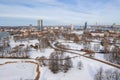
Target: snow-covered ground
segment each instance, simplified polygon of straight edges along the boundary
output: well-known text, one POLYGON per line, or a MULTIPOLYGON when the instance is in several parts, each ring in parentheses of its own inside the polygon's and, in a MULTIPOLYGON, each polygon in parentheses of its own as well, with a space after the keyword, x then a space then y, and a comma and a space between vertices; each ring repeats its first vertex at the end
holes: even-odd
POLYGON ((10 63, 2 65, 0 65, 0 80, 31 80, 35 79, 36 75, 36 64, 30 63, 19 62, 15 63, 10 63))
POLYGON ((68 40, 59 39, 56 41, 61 43, 62 42, 74 42, 71 40, 72 41, 68 40))
POLYGON ((63 43, 65 42, 61 43, 64 45, 68 45, 69 47, 67 48, 72 49, 79 50, 83 49, 83 45, 82 44, 80 45, 81 44, 71 43, 63 43))
POLYGON ((100 43, 102 41, 95 39, 91 40, 94 42, 96 42, 100 43))
MULTIPOLYGON (((63 42, 61 41, 62 44, 68 46, 69 49, 80 50, 84 48, 83 45, 83 44, 72 43, 68 43, 64 41, 63 42)), ((101 45, 99 44, 101 43, 91 42, 90 45, 90 49, 96 52, 99 52, 99 50, 103 50, 103 46, 101 45)), ((95 58, 103 60, 106 60, 104 58, 104 54, 100 53, 96 53, 95 56, 95 58)), ((84 52, 78 51, 74 51, 70 50, 70 51, 75 52, 81 54, 86 54, 84 52)), ((96 39, 95 41, 97 41, 96 39)))
MULTIPOLYGON (((93 60, 80 56, 79 57, 73 58, 71 59, 73 63, 73 67, 66 73, 62 72, 58 72, 57 74, 53 74, 49 69, 48 67, 40 67, 40 79, 38 80, 94 80, 94 77, 99 68, 101 68, 101 66, 104 70, 108 69, 112 69, 120 71, 119 69, 112 67, 109 65, 107 65, 103 63, 93 60), (77 66, 77 65, 79 61, 81 61, 83 65, 83 67, 80 71, 77 66)), ((21 59, 0 59, 0 64, 3 64, 4 62, 11 61, 18 61, 17 63, 13 63, 2 65, 0 65, 0 80, 19 80, 17 79, 22 80, 31 80, 35 79, 36 73, 36 65, 31 63, 22 63, 22 61, 26 61, 24 59, 20 60, 21 59)), ((34 58, 44 56, 48 58, 49 58, 49 56, 54 50, 55 49, 47 48, 42 51, 33 49, 31 51, 30 49, 29 55, 30 53, 30 58, 36 59, 34 58)), ((23 44, 26 46, 29 45, 34 45, 39 42, 37 41, 39 40, 32 40, 20 42, 14 42, 12 39, 10 43, 10 44, 12 48, 18 45, 23 44)), ((68 47, 72 49, 76 49, 80 50, 83 49, 83 45, 82 44, 70 43, 63 43, 61 44, 68 45, 70 46, 68 47)), ((102 54, 97 54, 99 53, 95 54, 95 56, 96 58, 101 59, 103 60, 104 55, 102 54)), ((76 54, 72 54, 67 52, 63 53, 67 56, 68 54, 70 57, 79 56, 76 54)), ((92 50, 95 47, 92 45, 99 45, 99 44, 92 42, 91 45, 92 50)), ((76 52, 80 54, 84 54, 83 52, 77 51, 76 52)), ((59 42, 64 42, 64 40, 59 40, 59 42)), ((100 45, 101 49, 103 48, 100 45)), ((32 61, 34 61, 33 59, 32 61)), ((81 33, 82 35, 82 32, 81 33)), ((29 62, 29 59, 28 60, 29 62)))
POLYGON ((56 73, 58 74, 53 74, 49 69, 48 67, 42 67, 40 68, 41 74, 40 80, 81 80, 79 79, 84 80, 94 80, 95 75, 97 72, 101 67, 105 70, 109 69, 113 70, 111 69, 115 70, 119 70, 120 71, 119 69, 115 68, 105 64, 92 60, 82 57, 78 57, 73 59, 72 58, 73 64, 73 68, 72 68, 66 73, 62 72, 56 73), (80 60, 81 61, 83 65, 83 67, 80 71, 77 67, 77 64, 80 60))
MULTIPOLYGON (((109 70, 107 69, 112 70, 116 70, 120 71, 120 70, 116 68, 106 64, 93 60, 86 58, 81 56, 81 57, 72 58, 73 66, 74 67, 70 69, 67 73, 62 72, 56 73, 58 74, 53 74, 49 69, 48 67, 42 67, 40 68, 41 72, 41 75, 40 80, 81 80, 79 79, 86 80, 94 80, 95 75, 100 68, 103 68, 105 70, 109 70), (83 65, 83 67, 80 71, 77 67, 77 65, 79 61, 81 61, 83 65)), ((70 45, 70 47, 75 47, 73 48, 77 49, 76 46, 76 44, 74 43, 65 43, 66 45, 73 44, 75 45, 70 45)), ((77 54, 73 54, 66 52, 63 54, 69 55, 71 57, 77 56, 77 54)), ((94 56, 97 57, 101 59, 103 58, 103 54, 98 54, 94 56)), ((70 51, 72 51, 71 49, 70 51)), ((80 53, 79 51, 78 53, 80 53)))
POLYGON ((99 44, 101 43, 91 42, 90 45, 91 48, 90 49, 94 51, 99 52, 99 50, 103 50, 103 46, 101 45, 99 44))
POLYGON ((83 31, 74 31, 70 33, 74 33, 78 35, 84 34, 83 33, 83 31))
POLYGON ((44 57, 49 58, 49 56, 54 50, 55 49, 48 48, 42 51, 38 50, 32 50, 29 52, 30 56, 30 58, 34 58, 35 59, 37 57, 46 56, 44 57))
POLYGON ((26 46, 35 45, 36 43, 40 43, 39 42, 38 40, 34 40, 24 41, 19 41, 15 42, 14 40, 10 40, 10 45, 12 48, 21 44, 24 44, 25 48, 26 46))
POLYGON ((104 54, 96 53, 94 57, 98 59, 103 60, 105 61, 104 54))
MULTIPOLYGON (((96 52, 100 52, 100 50, 103 50, 103 46, 101 45, 99 44, 101 43, 92 42, 90 43, 91 47, 91 51, 92 50, 96 52)), ((102 53, 95 53, 95 58, 102 60, 106 60, 104 58, 104 54, 102 53)), ((95 41, 97 41, 96 39, 95 41)))
MULTIPOLYGON (((42 51, 38 50, 32 48, 30 52, 29 51, 30 57, 30 58, 34 58, 34 60, 37 56, 38 57, 44 56, 48 58, 50 54, 54 51, 54 49, 48 48, 47 48, 43 50, 42 51)), ((10 45, 12 48, 21 44, 24 44, 24 48, 25 47, 32 45, 36 45, 34 44, 39 43, 39 41, 37 40, 33 40, 25 41, 19 42, 21 41, 17 42, 13 41, 15 40, 11 40, 10 43, 10 45)))
POLYGON ((33 59, 10 59, 4 58, 0 58, 0 64, 2 64, 6 62, 14 62, 15 61, 17 62, 21 62, 24 61, 22 62, 26 61, 30 61, 37 62, 33 59))

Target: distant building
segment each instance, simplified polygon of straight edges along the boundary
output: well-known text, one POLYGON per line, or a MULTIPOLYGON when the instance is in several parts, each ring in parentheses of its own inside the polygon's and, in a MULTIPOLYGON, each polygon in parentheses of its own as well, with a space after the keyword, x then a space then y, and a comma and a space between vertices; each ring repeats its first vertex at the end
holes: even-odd
POLYGON ((29 27, 32 28, 32 24, 29 24, 29 27))
POLYGON ((74 26, 75 25, 71 24, 70 29, 72 32, 74 30, 74 26))
POLYGON ((85 29, 87 29, 87 22, 85 22, 84 30, 85 29))
POLYGON ((114 22, 111 27, 112 28, 114 28, 116 25, 114 22))
MULTIPOLYGON (((31 24, 29 25, 29 29, 26 30, 28 31, 36 31, 37 30, 36 27, 31 24)), ((24 31, 24 30, 23 29, 23 31, 24 31)))
POLYGON ((96 31, 92 31, 90 34, 94 37, 104 37, 105 35, 105 33, 104 32, 96 31))
POLYGON ((43 20, 38 20, 38 28, 41 32, 43 29, 43 20))

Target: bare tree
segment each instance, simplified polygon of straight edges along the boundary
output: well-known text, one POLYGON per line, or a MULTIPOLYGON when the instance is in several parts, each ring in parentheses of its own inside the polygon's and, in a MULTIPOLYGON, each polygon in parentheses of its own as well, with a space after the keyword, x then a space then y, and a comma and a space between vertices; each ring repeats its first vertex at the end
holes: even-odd
POLYGON ((100 68, 95 76, 95 80, 103 80, 103 70, 104 69, 100 68))
POLYGON ((104 51, 106 54, 110 52, 109 45, 110 47, 110 40, 106 38, 103 38, 101 42, 101 44, 104 48, 104 51))
POLYGON ((59 65, 58 58, 58 54, 57 56, 55 52, 53 52, 50 56, 49 60, 50 58, 49 64, 49 68, 53 73, 57 73, 59 70, 59 65))
POLYGON ((69 56, 67 56, 64 64, 64 72, 66 72, 70 69, 68 68, 71 68, 73 65, 72 61, 69 56))
POLYGON ((74 37, 74 42, 77 43, 79 42, 79 38, 76 34, 74 37))
POLYGON ((120 71, 112 69, 103 70, 101 67, 95 76, 95 79, 93 80, 120 80, 120 71))

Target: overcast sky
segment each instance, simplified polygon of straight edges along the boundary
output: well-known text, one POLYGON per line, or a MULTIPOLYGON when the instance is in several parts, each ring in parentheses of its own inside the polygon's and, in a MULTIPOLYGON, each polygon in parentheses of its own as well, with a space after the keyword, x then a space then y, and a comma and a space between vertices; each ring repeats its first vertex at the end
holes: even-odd
POLYGON ((113 23, 120 24, 120 0, 0 0, 0 25, 28 25, 30 24, 37 25, 37 20, 39 19, 43 19, 44 23, 44 25, 66 25, 70 24, 79 25, 83 25, 86 20, 89 23, 87 24, 93 25, 97 23, 98 24, 108 24, 112 25, 113 23))

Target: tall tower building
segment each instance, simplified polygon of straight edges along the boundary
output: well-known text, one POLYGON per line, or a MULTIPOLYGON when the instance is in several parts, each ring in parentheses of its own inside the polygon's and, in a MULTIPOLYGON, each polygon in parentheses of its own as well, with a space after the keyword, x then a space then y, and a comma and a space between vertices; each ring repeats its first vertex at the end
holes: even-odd
POLYGON ((43 20, 38 20, 38 28, 41 32, 43 29, 43 20))
POLYGON ((72 32, 74 30, 74 26, 75 25, 71 24, 70 29, 72 32))
POLYGON ((116 24, 114 22, 111 27, 114 28, 116 24))
POLYGON ((87 29, 87 22, 85 22, 84 30, 85 29, 87 29))

